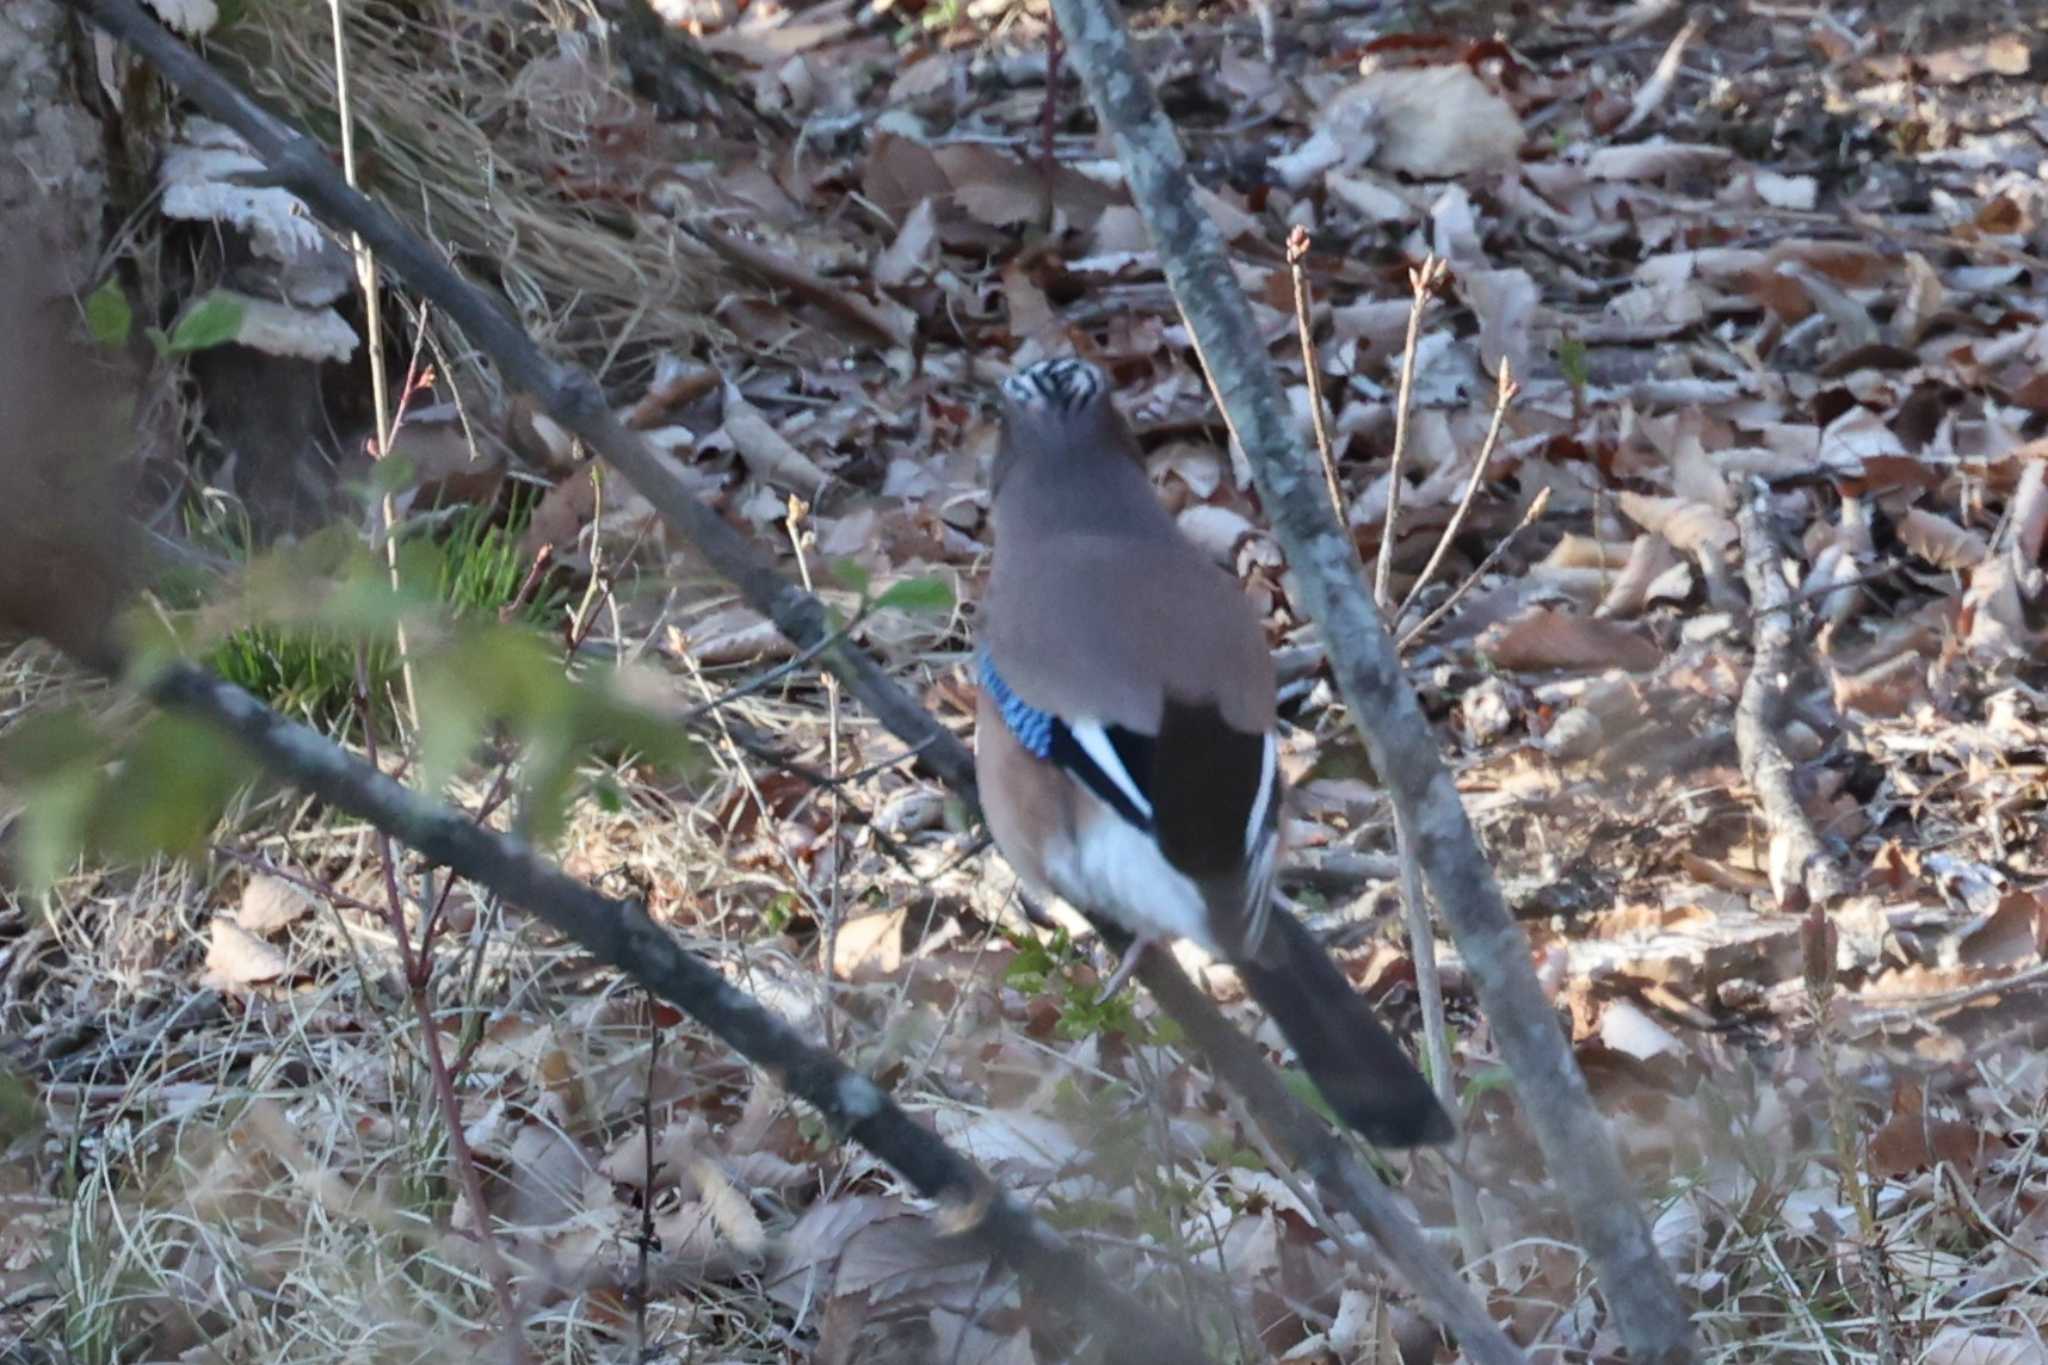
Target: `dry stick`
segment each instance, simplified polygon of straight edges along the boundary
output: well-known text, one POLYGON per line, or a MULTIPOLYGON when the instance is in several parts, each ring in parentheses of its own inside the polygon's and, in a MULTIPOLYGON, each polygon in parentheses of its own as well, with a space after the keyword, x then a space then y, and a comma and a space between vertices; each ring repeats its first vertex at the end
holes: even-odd
POLYGON ((1304 262, 1312 241, 1305 228, 1297 226, 1291 231, 1286 244, 1286 254, 1292 275, 1298 335, 1307 381, 1316 447, 1325 477, 1333 514, 1340 526, 1345 525, 1345 512, 1321 388, 1317 352, 1312 335, 1312 305, 1304 262))
POLYGON ((1539 491, 1520 521, 1509 533, 1493 546, 1475 569, 1445 600, 1412 628, 1400 634, 1395 651, 1402 654, 1436 623, 1450 613, 1512 545, 1520 534, 1544 514, 1552 491, 1546 487, 1539 491))
POLYGON ((1506 413, 1519 393, 1519 384, 1513 379, 1508 358, 1503 356, 1500 363, 1496 401, 1489 427, 1473 470, 1461 494, 1460 500, 1424 569, 1389 620, 1397 627, 1441 565, 1468 515, 1498 442, 1506 413))
POLYGON ((1396 410, 1396 428, 1390 461, 1386 511, 1373 585, 1373 601, 1382 613, 1388 611, 1391 571, 1402 484, 1402 468, 1408 436, 1415 365, 1422 317, 1446 271, 1446 262, 1432 254, 1416 269, 1410 271, 1413 300, 1405 338, 1396 410))
MULTIPOLYGON (((479 1253, 499 1308, 508 1359, 515 1365, 525 1365, 533 1359, 524 1331, 509 1267, 494 1232, 474 1152, 468 1142, 452 1071, 445 1054, 431 999, 433 941, 425 932, 416 953, 403 911, 406 899, 398 880, 398 853, 388 832, 379 828, 377 841, 386 901, 384 912, 400 954, 408 998, 420 1030, 420 1042, 428 1062, 432 1090, 449 1145, 449 1157, 474 1219, 479 1253)), ((376 728, 366 669, 359 650, 356 664, 358 700, 367 755, 364 767, 381 775, 377 754, 376 728)))
POLYGON ((242 744, 259 762, 322 801, 368 821, 419 853, 536 916, 658 996, 678 1006, 824 1116, 829 1124, 887 1162, 923 1196, 939 1203, 942 1224, 1015 1268, 1048 1303, 1069 1309, 1072 1321, 1102 1336, 1118 1359, 1202 1360, 1201 1348, 1188 1331, 1109 1285, 1065 1239, 1026 1212, 980 1170, 898 1106, 879 1087, 800 1035, 649 918, 639 905, 605 897, 536 856, 523 841, 479 826, 461 812, 412 791, 303 725, 284 719, 245 692, 193 665, 175 662, 146 682, 146 692, 159 706, 216 725, 242 744))
MULTIPOLYGON (((687 489, 660 454, 619 422, 590 374, 548 358, 507 311, 450 269, 441 255, 417 239, 389 211, 341 183, 320 143, 283 123, 235 88, 131 0, 69 0, 110 34, 141 52, 188 99, 242 136, 269 170, 261 182, 288 189, 326 223, 355 231, 373 249, 380 264, 441 309, 475 346, 497 362, 507 390, 529 392, 543 410, 625 476, 741 595, 799 647, 820 644, 831 632, 823 602, 783 579, 763 553, 687 489)), ((851 643, 842 639, 826 647, 819 659, 886 728, 918 749, 922 761, 953 790, 972 800, 975 789, 972 757, 967 748, 851 643)))
MULTIPOLYGON (((1400 865, 1400 891, 1410 942, 1423 1025, 1424 1048, 1435 1090, 1447 1112, 1457 1114, 1459 1107, 1440 973, 1435 950, 1435 929, 1407 825, 1396 808, 1394 818, 1396 850, 1400 865)), ((1484 1265, 1489 1251, 1473 1184, 1456 1165, 1446 1168, 1460 1245, 1468 1266, 1484 1265)))
POLYGON ((658 1083, 663 1024, 652 1000, 643 998, 641 1004, 646 1017, 649 1040, 647 1071, 643 1082, 642 1105, 643 1138, 642 1143, 643 1170, 640 1190, 642 1205, 636 1241, 636 1272, 627 1294, 634 1311, 634 1360, 653 1359, 648 1350, 647 1312, 651 1298, 650 1262, 652 1249, 657 1242, 654 1208, 656 1200, 657 1174, 653 1096, 658 1083))
POLYGON ((1882 1256, 1883 1242, 1874 1211, 1872 1191, 1859 1157, 1856 1116, 1852 1100, 1840 1074, 1839 1055, 1829 1007, 1836 985, 1837 935, 1824 904, 1812 902, 1800 927, 1804 971, 1843 1200, 1855 1210, 1859 1232, 1858 1258, 1871 1292, 1870 1317, 1878 1339, 1878 1360, 1884 1365, 1901 1365, 1905 1358, 1899 1349, 1894 1328, 1900 1313, 1882 1256))
POLYGON ((1695 1358, 1685 1303, 1658 1253, 1612 1140, 1530 965, 1529 941, 1513 921, 1374 604, 1357 591, 1361 570, 1354 545, 1329 516, 1325 492, 1300 461, 1294 421, 1216 227, 1200 206, 1180 146, 1133 54, 1120 14, 1101 0, 1052 0, 1068 44, 1068 62, 1081 72, 1102 125, 1111 136, 1205 370, 1248 462, 1310 614, 1320 627, 1336 681, 1389 794, 1414 834, 1414 853, 1467 962, 1527 1119, 1597 1273, 1614 1320, 1635 1365, 1675 1365, 1695 1358))
MULTIPOLYGON (((1401 871, 1401 895, 1415 968, 1423 1022, 1425 1049, 1438 1097, 1448 1114, 1459 1110, 1434 939, 1435 932, 1405 829, 1396 812, 1395 823, 1397 855, 1401 871)), ((1318 357, 1312 331, 1312 307, 1304 262, 1311 245, 1307 230, 1296 225, 1285 244, 1292 274, 1298 335, 1308 386, 1315 439, 1337 525, 1348 526, 1321 392, 1318 357)), ((1473 1185, 1454 1167, 1448 1171, 1461 1246, 1468 1263, 1481 1263, 1487 1251, 1473 1185)), ((1505 377, 1489 436, 1459 508, 1423 575, 1409 594, 1409 601, 1438 564, 1476 490, 1499 430, 1508 387, 1505 377)), ((1405 424, 1408 389, 1403 387, 1404 410, 1396 420, 1405 424)))
MULTIPOLYGON (((373 456, 380 460, 389 455, 396 429, 391 410, 386 359, 381 330, 381 305, 374 253, 361 237, 352 235, 351 244, 364 301, 365 339, 370 362, 376 446, 373 456)), ((358 186, 342 0, 329 0, 335 73, 335 88, 345 182, 352 189, 358 186)), ((389 578, 394 592, 401 590, 394 493, 387 489, 378 504, 389 578)), ((419 713, 415 676, 405 628, 401 622, 395 629, 395 642, 405 689, 408 718, 415 732, 419 727, 419 713)))
MULTIPOLYGON (((347 188, 333 175, 318 144, 279 122, 236 90, 135 5, 134 0, 70 0, 108 31, 145 54, 187 97, 242 135, 270 170, 267 182, 289 189, 326 221, 347 226, 375 245, 382 263, 443 311, 479 348, 496 358, 510 388, 527 390, 553 418, 626 476, 743 596, 799 647, 819 649, 820 661, 892 732, 907 742, 949 787, 972 804, 976 799, 972 758, 961 743, 846 639, 831 640, 826 609, 818 599, 783 580, 749 543, 688 491, 644 441, 618 423, 587 373, 552 361, 499 308, 448 269, 438 254, 426 250, 384 209, 347 188)), ((1161 1002, 1189 1034, 1230 1028, 1212 1003, 1181 975, 1181 989, 1161 1002)), ((1397 1245, 1420 1249, 1427 1262, 1395 1261, 1414 1283, 1447 1274, 1411 1225, 1397 1245)), ((683 1005, 744 1055, 759 1058, 697 1005, 683 1005)), ((1355 1170, 1333 1176, 1335 1194, 1351 1199, 1364 1177, 1355 1170)), ((917 1176, 855 1129, 854 1136, 918 1184, 917 1176)), ((1090 1292, 1084 1269, 1060 1271, 1090 1292)), ((1119 1323, 1140 1339, 1155 1328, 1119 1323)), ((1153 954, 1165 964, 1160 971, 1181 974, 1169 957, 1153 954)), ((797 1090, 807 1101, 825 1107, 816 1092, 797 1090)), ((582 939, 600 957, 613 962, 590 938, 582 939)), ((1013 1264, 1026 1268, 1014 1246, 1008 1254, 1013 1264)), ((414 843, 428 858, 439 858, 434 849, 414 843)), ((645 984, 648 975, 627 969, 645 984)), ((941 1146, 947 1161, 960 1160, 941 1146)))
POLYGON ((1740 494, 1736 515, 1753 615, 1753 661, 1738 702, 1734 729, 1741 769, 1753 792, 1770 835, 1768 867, 1772 889, 1782 903, 1802 900, 1825 907, 1847 891, 1847 877, 1838 862, 1826 851, 1796 792, 1795 766, 1777 737, 1786 681, 1795 666, 1795 631, 1791 615, 1792 589, 1784 575, 1781 554, 1764 521, 1768 487, 1760 482, 1740 494))

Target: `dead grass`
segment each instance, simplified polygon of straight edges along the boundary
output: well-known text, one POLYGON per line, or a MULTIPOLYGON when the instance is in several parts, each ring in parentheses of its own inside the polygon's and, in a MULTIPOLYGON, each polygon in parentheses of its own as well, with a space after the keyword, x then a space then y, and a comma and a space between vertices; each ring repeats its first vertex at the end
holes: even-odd
MULTIPOLYGON (((513 6, 431 3, 379 8, 373 22, 350 23, 351 96, 365 164, 365 189, 490 289, 544 346, 593 368, 609 383, 645 382, 650 352, 715 340, 722 334, 709 311, 726 285, 717 262, 676 231, 662 211, 661 195, 689 197, 661 153, 687 154, 688 136, 665 136, 642 107, 607 81, 594 81, 580 53, 591 40, 575 5, 552 17, 513 6), (622 160, 599 148, 640 148, 622 160)), ((301 126, 332 133, 336 126, 330 14, 323 6, 257 3, 227 35, 250 89, 301 126)), ((462 349, 461 337, 443 336, 488 409, 503 401, 488 367, 462 349)))

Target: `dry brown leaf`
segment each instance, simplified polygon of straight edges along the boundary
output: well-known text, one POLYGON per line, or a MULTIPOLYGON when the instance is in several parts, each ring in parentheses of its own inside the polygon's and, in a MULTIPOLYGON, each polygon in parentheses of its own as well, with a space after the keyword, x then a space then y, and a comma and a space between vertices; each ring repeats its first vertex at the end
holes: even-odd
POLYGON ((1671 180, 1716 173, 1733 158, 1729 149, 1712 145, 1668 142, 1660 139, 1638 144, 1623 144, 1597 148, 1586 158, 1585 173, 1590 179, 1620 181, 1671 180))
POLYGON ((1900 539, 1911 552, 1942 568, 1956 570, 1973 568, 1989 554, 1989 547, 1981 536, 1931 512, 1916 507, 1908 510, 1896 525, 1900 539))
POLYGON ((939 1132, 971 1159, 993 1168, 1047 1175, 1069 1169, 1083 1155, 1080 1140, 1065 1125, 1048 1115, 1026 1110, 987 1110, 976 1112, 947 1109, 939 1111, 939 1132))
POLYGON ((830 476, 792 444, 733 386, 727 385, 723 430, 752 476, 808 498, 814 497, 830 476))
POLYGON ((900 907, 893 910, 853 917, 840 926, 833 940, 832 974, 842 980, 871 980, 889 978, 900 968, 902 961, 902 934, 908 911, 900 907))
POLYGON ((1183 510, 1177 519, 1179 529, 1219 564, 1228 565, 1232 563, 1237 545, 1255 529, 1249 519, 1232 508, 1206 503, 1197 503, 1183 510))
POLYGON ((873 270, 875 281, 885 288, 898 287, 929 273, 938 251, 937 221, 934 201, 926 198, 913 209, 890 245, 876 259, 873 270))
POLYGON ((2042 596, 2039 569, 2029 573, 2015 564, 2015 555, 2010 550, 1992 555, 1973 570, 1962 600, 1960 625, 1966 647, 1973 656, 1988 662, 2025 659, 2032 655, 2040 634, 2029 621, 2029 602, 2042 596))
POLYGON ((1676 1037, 1630 1001, 1617 999, 1608 1003, 1600 1018, 1599 1037, 1605 1046, 1640 1061, 1648 1061, 1661 1055, 1684 1056, 1685 1049, 1676 1037))
POLYGON ((1639 615, 1651 599, 1651 590, 1661 576, 1675 568, 1684 568, 1673 547, 1660 535, 1637 536, 1629 546, 1627 559, 1613 579, 1607 594, 1596 610, 1597 616, 1625 619, 1639 615))
POLYGON ((862 171, 862 194, 894 222, 903 222, 924 201, 951 195, 952 183, 932 150, 918 141, 882 130, 869 138, 867 159, 862 171))
POLYGON ((251 878, 243 889, 235 917, 236 924, 252 935, 265 935, 286 927, 312 912, 315 904, 311 896, 292 881, 269 874, 261 874, 251 878))
POLYGON ((1370 161, 1379 167, 1424 179, 1445 179, 1515 164, 1524 137, 1521 122, 1514 109, 1467 65, 1457 64, 1373 71, 1363 76, 1355 90, 1356 97, 1369 104, 1380 145, 1370 161))
POLYGON ((1685 553, 1695 553, 1702 549, 1722 550, 1734 544, 1738 538, 1734 522, 1709 505, 1687 499, 1646 495, 1624 490, 1616 498, 1621 512, 1645 529, 1660 535, 1676 549, 1685 553))
POLYGON ((1013 259, 1004 264, 1001 273, 1011 332, 1021 342, 1050 347, 1064 333, 1064 324, 1043 291, 1037 285, 1021 260, 1013 259))
POLYGON ((993 227, 1007 227, 1033 222, 1044 216, 1047 207, 1046 176, 1011 154, 985 144, 965 143, 940 147, 932 153, 950 182, 955 203, 974 218, 993 227))
POLYGON ((520 1227, 544 1227, 564 1222, 584 1210, 585 1177, 591 1173, 591 1163, 579 1144, 552 1125, 529 1122, 518 1125, 505 1154, 507 1179, 493 1200, 492 1215, 520 1227))
POLYGON ((1029 1329, 1020 1327, 1005 1335, 991 1331, 975 1317, 934 1307, 930 1318, 937 1344, 932 1359, 969 1365, 1036 1365, 1037 1357, 1032 1349, 1029 1329))
POLYGON ((210 922, 210 942, 206 961, 208 978, 232 987, 278 980, 289 973, 289 962, 284 953, 251 933, 225 915, 217 915, 210 922))
POLYGON ((1627 544, 1604 541, 1594 537, 1566 531, 1540 563, 1557 568, 1580 568, 1591 567, 1612 570, 1620 568, 1631 556, 1635 545, 1650 538, 1642 537, 1627 544))
POLYGON ((1984 1137, 1973 1125, 1933 1118, 1926 1112, 1924 1091, 1916 1082, 1902 1081, 1895 1085, 1892 1116, 1870 1139, 1870 1164, 1876 1174, 1887 1177, 1901 1176, 1942 1162, 1967 1175, 1975 1168, 1983 1150, 1984 1137))
POLYGON ((708 668, 756 662, 790 655, 795 650, 775 624, 749 608, 732 606, 696 622, 686 632, 672 627, 669 639, 671 648, 678 654, 688 654, 708 668))
POLYGON ((862 1296, 877 1306, 907 1299, 925 1300, 943 1292, 947 1284, 974 1284, 986 1273, 987 1261, 966 1239, 945 1238, 932 1220, 919 1214, 874 1221, 853 1234, 839 1251, 833 1289, 837 1294, 862 1296))
POLYGON ((1829 678, 1836 707, 1846 714, 1853 712, 1874 719, 1901 717, 1930 699, 1927 660, 1916 652, 1906 651, 1874 665, 1853 671, 1830 668, 1829 678))
POLYGON ((1539 606, 1487 629, 1478 640, 1479 651, 1496 667, 1510 671, 1622 669, 1631 672, 1646 672, 1659 666, 1664 654, 1654 643, 1632 629, 1612 621, 1570 615, 1539 606))
POLYGON ((1996 909, 1963 937, 1957 949, 1959 962, 1978 967, 2013 967, 2038 961, 2048 949, 2048 906, 2037 895, 2022 891, 2008 891, 2002 895, 1996 909))
POLYGON ((745 1257, 757 1257, 766 1251, 768 1240, 766 1232, 745 1191, 736 1187, 718 1164, 700 1156, 692 1162, 689 1169, 703 1204, 724 1238, 745 1257))
POLYGON ((2037 1334, 2030 1339, 2000 1336, 1959 1326, 1946 1326, 1939 1329, 1918 1353, 1919 1365, 2048 1365, 2048 1347, 2037 1334))

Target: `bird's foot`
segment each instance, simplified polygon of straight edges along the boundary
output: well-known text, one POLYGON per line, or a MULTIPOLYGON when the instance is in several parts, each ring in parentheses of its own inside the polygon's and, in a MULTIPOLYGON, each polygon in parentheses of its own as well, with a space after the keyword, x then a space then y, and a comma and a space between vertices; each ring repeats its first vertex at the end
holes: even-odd
POLYGON ((1120 992, 1129 983, 1143 956, 1154 940, 1145 936, 1137 936, 1131 943, 1122 956, 1119 964, 1097 998, 1098 1005, 1107 1002, 1120 992))

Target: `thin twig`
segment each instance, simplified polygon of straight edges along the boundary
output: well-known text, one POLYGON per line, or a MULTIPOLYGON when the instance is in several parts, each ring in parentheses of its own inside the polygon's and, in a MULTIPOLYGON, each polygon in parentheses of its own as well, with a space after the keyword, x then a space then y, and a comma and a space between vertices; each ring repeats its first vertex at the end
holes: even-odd
POLYGON ((1488 430, 1475 464, 1452 517, 1439 538, 1431 557, 1395 612, 1389 619, 1397 627, 1435 574, 1463 526, 1498 442, 1506 413, 1519 392, 1519 385, 1512 376, 1509 359, 1504 354, 1500 362, 1496 402, 1488 430))
POLYGON ((606 507, 604 472, 602 466, 592 464, 584 475, 590 480, 592 492, 592 507, 588 533, 590 540, 590 571, 583 595, 570 615, 567 638, 572 657, 594 626, 604 575, 602 531, 606 507))
POLYGON ((1422 318, 1446 272, 1447 264, 1433 254, 1427 256, 1421 266, 1410 271, 1413 299, 1405 338, 1396 410, 1396 426, 1389 468, 1386 512, 1373 585, 1373 599, 1383 616, 1388 611, 1392 565, 1399 511, 1404 459, 1410 424, 1414 374, 1422 318))
MULTIPOLYGON (((421 944, 416 952, 405 919, 405 896, 398 882, 398 856, 390 833, 379 827, 377 841, 386 898, 384 914, 399 951, 408 995, 419 1030, 420 1044, 428 1063, 431 1085, 449 1149, 449 1156, 473 1219, 475 1239, 502 1318, 502 1327, 509 1359, 516 1365, 532 1360, 509 1270, 495 1235, 475 1156, 468 1142, 453 1073, 442 1047, 441 1031, 433 1009, 433 946, 430 927, 424 924, 421 944)), ((380 774, 375 718, 364 655, 357 651, 357 702, 362 722, 367 766, 380 774)))
POLYGON ((1053 212, 1058 166, 1055 147, 1060 69, 1064 46, 1057 18, 1049 15, 1046 37, 1046 81, 1041 113, 1041 169, 1044 180, 1048 216, 1053 212))
POLYGON ((1296 225, 1286 241, 1287 260, 1291 269, 1298 334, 1307 382, 1314 435, 1334 514, 1340 526, 1345 524, 1345 511, 1321 387, 1317 350, 1313 339, 1311 295, 1304 262, 1312 243, 1306 228, 1296 225))
POLYGON ((1525 529, 1539 519, 1547 508, 1551 490, 1546 487, 1541 489, 1517 525, 1491 548, 1471 574, 1437 607, 1413 627, 1400 635, 1396 646, 1397 652, 1404 653, 1412 644, 1452 610, 1506 552, 1525 529))
MULTIPOLYGON (((388 456, 397 429, 390 402, 387 366, 381 326, 381 300, 374 252, 358 233, 350 238, 364 303, 365 342, 370 363, 377 459, 388 456)), ((350 189, 360 188, 354 142, 353 113, 342 0, 329 0, 336 100, 344 180, 350 189)), ((394 592, 402 589, 396 535, 395 493, 387 487, 379 502, 381 529, 390 581, 394 592)), ((401 621, 395 629, 395 644, 406 694, 408 720, 415 733, 420 722, 414 674, 405 627, 401 621)))
MULTIPOLYGON (((1414 966, 1424 1033, 1424 1049, 1437 1095, 1447 1112, 1457 1115, 1459 1107, 1441 980, 1435 949, 1435 932, 1419 867, 1415 860, 1405 820, 1396 809, 1394 819, 1397 852, 1401 866, 1400 889, 1414 966)), ((1448 1172, 1461 1248, 1468 1265, 1481 1264, 1488 1252, 1474 1187, 1455 1165, 1448 1172)))
POLYGON ((641 1361, 652 1359, 648 1348, 647 1311, 651 1298, 650 1260, 653 1247, 658 1244, 654 1212, 657 1171, 653 1098, 658 1082, 663 1027, 654 999, 643 997, 642 1012, 647 1022, 649 1041, 648 1058, 641 1099, 643 1131, 640 1217, 636 1238, 636 1272, 627 1294, 634 1311, 635 1343, 634 1360, 641 1361))

